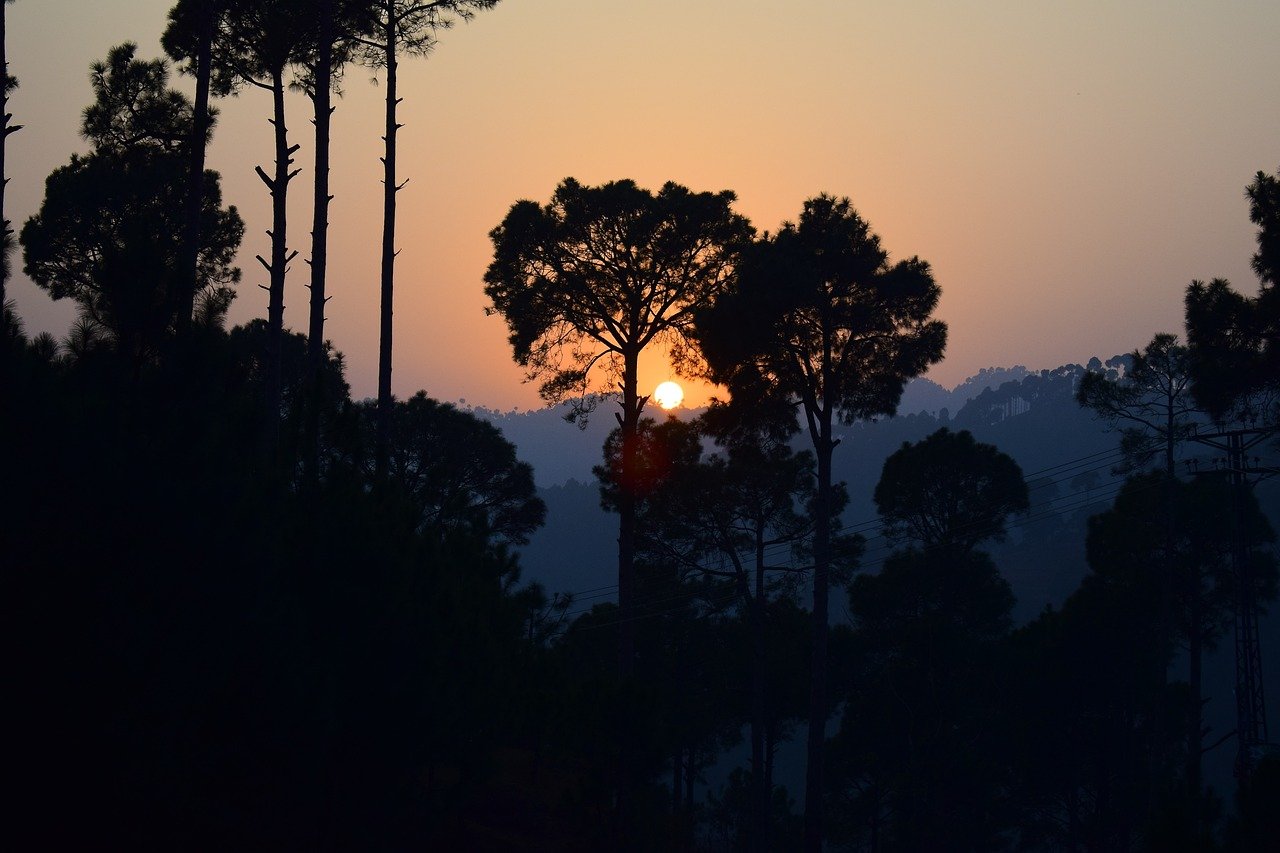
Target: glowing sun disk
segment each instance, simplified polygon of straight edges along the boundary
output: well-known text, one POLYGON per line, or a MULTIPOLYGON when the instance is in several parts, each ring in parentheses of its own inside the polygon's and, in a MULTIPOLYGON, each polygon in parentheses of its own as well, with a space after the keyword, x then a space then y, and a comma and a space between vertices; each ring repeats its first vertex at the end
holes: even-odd
POLYGON ((679 406, 684 397, 684 393, 680 385, 672 381, 665 381, 658 385, 654 392, 653 397, 657 404, 664 409, 669 410, 679 406))

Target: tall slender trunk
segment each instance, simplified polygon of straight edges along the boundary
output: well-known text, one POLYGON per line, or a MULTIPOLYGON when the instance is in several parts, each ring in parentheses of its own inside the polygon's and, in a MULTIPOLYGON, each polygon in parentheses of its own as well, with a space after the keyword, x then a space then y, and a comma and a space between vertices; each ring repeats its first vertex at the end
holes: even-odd
POLYGON ((773 714, 765 730, 764 754, 765 758, 765 788, 771 793, 773 789, 774 760, 778 735, 777 730, 777 721, 773 714))
MULTIPOLYGON (((619 418, 622 438, 621 476, 618 498, 619 526, 618 547, 619 655, 619 679, 624 692, 630 689, 630 681, 635 669, 636 645, 636 601, 634 557, 636 534, 636 516, 635 477, 637 466, 639 416, 642 404, 638 392, 638 350, 629 350, 623 354, 623 415, 619 418)), ((637 763, 632 716, 624 711, 617 719, 616 737, 619 745, 616 773, 617 805, 615 816, 618 844, 631 832, 635 811, 631 798, 636 788, 635 770, 637 763)), ((686 774, 687 785, 691 788, 692 779, 686 774)), ((686 798, 692 794, 686 789, 686 798)))
POLYGON ((678 814, 683 806, 683 796, 682 789, 683 775, 682 748, 677 747, 672 758, 673 773, 672 778, 672 814, 678 814))
MULTIPOLYGON (((8 219, 4 217, 4 195, 8 180, 6 169, 5 151, 8 135, 18 128, 9 126, 11 117, 7 109, 8 80, 7 63, 7 39, 6 20, 7 16, 5 0, 0 0, 0 252, 4 252, 4 257, 0 259, 0 332, 3 332, 6 323, 4 309, 6 298, 6 288, 9 271, 8 257, 12 230, 8 219)), ((0 357, 7 353, 7 346, 0 346, 3 350, 0 357)))
POLYGON ((1191 796, 1192 828, 1198 838, 1200 809, 1198 801, 1201 791, 1202 778, 1203 688, 1202 668, 1203 640, 1199 625, 1202 617, 1197 602, 1193 602, 1188 641, 1189 667, 1189 708, 1187 732, 1187 752, 1186 771, 1188 792, 1191 796))
POLYGON ((185 205, 185 218, 179 269, 176 276, 177 295, 171 296, 176 304, 176 323, 179 334, 187 334, 190 330, 198 281, 197 267, 201 237, 201 215, 204 197, 204 176, 208 130, 210 122, 209 105, 213 37, 216 17, 215 0, 205 0, 200 7, 199 37, 196 60, 196 83, 188 166, 188 184, 185 205))
POLYGON ((630 350, 624 354, 623 389, 623 413, 621 421, 622 454, 621 465, 621 486, 618 499, 619 515, 618 559, 619 563, 619 666, 621 675, 625 678, 633 674, 635 661, 636 613, 634 562, 636 515, 635 483, 638 451, 637 445, 641 403, 638 392, 638 351, 630 350))
POLYGON ((333 0, 323 0, 320 9, 317 59, 314 67, 313 94, 315 141, 315 163, 308 346, 308 368, 310 389, 306 409, 305 446, 305 463, 308 479, 315 483, 319 477, 319 447, 320 411, 328 390, 324 386, 324 313, 327 300, 326 293, 328 207, 332 197, 329 193, 330 127, 333 110, 331 99, 334 26, 333 0))
POLYGON ((685 808, 687 814, 692 814, 694 806, 694 788, 697 777, 696 746, 690 745, 687 750, 688 757, 685 766, 685 808))
MULTIPOLYGON (((834 444, 832 437, 832 406, 826 400, 817 415, 816 457, 818 478, 815 511, 813 613, 805 808, 805 850, 811 853, 821 853, 823 841, 823 808, 825 727, 828 714, 827 703, 828 586, 830 557, 831 469, 834 444)), ((824 382, 823 394, 831 385, 824 382)), ((829 353, 825 363, 830 363, 829 353)))
POLYGON ((282 396, 282 348, 285 282, 288 264, 298 254, 287 250, 287 201, 288 185, 298 171, 290 169, 298 145, 289 146, 285 116, 284 69, 272 69, 271 89, 273 100, 273 117, 271 121, 274 130, 275 152, 274 178, 269 179, 259 170, 260 175, 268 187, 272 197, 271 260, 268 266, 269 278, 268 330, 266 350, 266 419, 268 439, 273 452, 278 447, 280 415, 282 396))
MULTIPOLYGON (((1176 444, 1174 411, 1175 401, 1171 395, 1166 400, 1166 420, 1164 456, 1165 470, 1164 495, 1165 533, 1164 575, 1157 587, 1161 639, 1177 636, 1174 621, 1174 596, 1178 567, 1176 551, 1176 473, 1175 454, 1176 444)), ((1159 807, 1158 798, 1163 782, 1164 769, 1157 757, 1162 754, 1166 743, 1176 742, 1176 735, 1167 729, 1168 722, 1164 713, 1158 711, 1153 722, 1153 744, 1148 797, 1148 811, 1153 817, 1159 807)), ((1158 684, 1162 694, 1168 683, 1168 663, 1162 659, 1159 663, 1158 684)), ((1193 834, 1198 834, 1198 810, 1193 807, 1189 816, 1193 834)))
POLYGON ((386 2, 387 19, 385 61, 387 71, 384 146, 384 218, 382 244, 380 332, 375 464, 376 479, 380 482, 386 477, 389 453, 392 407, 392 385, 393 292, 395 251, 396 197, 399 188, 396 182, 396 148, 397 132, 400 126, 397 122, 397 29, 399 24, 394 2, 386 2))
POLYGON ((755 594, 749 605, 753 646, 752 679, 751 747, 752 753, 752 781, 756 815, 752 844, 753 850, 769 850, 771 790, 766 786, 765 761, 766 696, 765 587, 765 557, 763 524, 757 524, 755 539, 755 594))

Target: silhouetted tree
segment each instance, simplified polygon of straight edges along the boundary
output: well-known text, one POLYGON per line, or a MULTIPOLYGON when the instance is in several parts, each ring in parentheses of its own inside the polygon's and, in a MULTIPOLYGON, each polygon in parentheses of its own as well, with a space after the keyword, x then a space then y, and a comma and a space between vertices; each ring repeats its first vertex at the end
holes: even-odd
POLYGON ((944 428, 913 444, 908 442, 885 460, 874 497, 887 536, 909 545, 891 554, 878 574, 857 576, 850 588, 849 601, 854 627, 854 683, 834 750, 840 758, 828 795, 843 806, 841 831, 849 838, 873 838, 871 847, 991 849, 1002 826, 999 805, 1004 789, 1003 769, 998 757, 999 650, 1011 626, 1012 592, 980 545, 1004 539, 1007 518, 1028 508, 1028 490, 1018 464, 992 445, 976 442, 966 430, 955 434, 944 428))
POLYGON ((733 275, 739 247, 754 234, 748 220, 732 212, 733 192, 695 193, 669 182, 656 195, 626 180, 589 188, 570 178, 561 183, 546 206, 528 200, 517 202, 491 233, 495 257, 485 274, 486 294, 507 323, 515 360, 542 382, 540 393, 550 402, 578 394, 573 413, 584 418, 592 406, 593 370, 600 365, 610 380, 619 380, 622 480, 619 498, 619 603, 622 615, 619 653, 622 672, 630 671, 634 654, 634 627, 629 620, 634 604, 635 502, 630 482, 636 463, 636 440, 641 412, 648 398, 638 391, 638 360, 642 350, 660 337, 678 345, 690 328, 693 311, 727 289, 733 275))
MULTIPOLYGON (((306 334, 285 330, 280 340, 278 362, 271 357, 268 342, 271 333, 268 320, 256 319, 230 330, 228 342, 247 381, 261 399, 266 385, 272 381, 273 366, 278 364, 280 377, 279 434, 264 436, 274 447, 284 467, 280 472, 292 486, 304 472, 297 470, 304 448, 309 388, 312 382, 306 334)), ((326 341, 324 365, 326 387, 332 390, 320 410, 319 457, 322 470, 331 469, 338 459, 349 460, 352 465, 361 465, 364 456, 355 408, 349 398, 349 385, 345 378, 345 356, 326 341)))
MULTIPOLYGON (((291 65, 307 62, 307 50, 314 49, 314 21, 307 13, 306 0, 223 0, 224 8, 211 47, 213 90, 221 95, 234 94, 244 85, 251 85, 271 93, 275 162, 271 176, 260 166, 255 170, 272 196, 269 261, 258 255, 257 260, 268 270, 268 334, 265 340, 267 364, 264 386, 268 436, 277 436, 281 406, 281 343, 283 335, 284 291, 288 266, 298 252, 287 249, 287 198, 289 184, 299 171, 291 167, 298 144, 289 144, 285 108, 285 74, 291 65)), ((166 34, 166 49, 171 55, 189 59, 199 48, 192 43, 186 18, 176 18, 182 4, 171 13, 172 24, 166 34)))
POLYGON ((826 689, 829 579, 831 557, 832 453, 838 441, 834 432, 836 422, 893 414, 907 381, 941 359, 946 337, 946 325, 930 318, 940 295, 927 263, 916 258, 890 265, 887 253, 848 200, 822 195, 805 202, 798 224, 787 223, 777 234, 758 242, 744 260, 737 288, 699 316, 696 333, 713 379, 732 388, 735 399, 772 394, 800 403, 818 463, 814 542, 814 626, 806 801, 806 847, 817 852, 822 840, 822 753, 829 707, 826 689))
POLYGON ((13 233, 10 222, 4 215, 4 194, 7 178, 5 152, 8 136, 20 129, 20 125, 11 124, 12 116, 8 111, 8 98, 19 82, 8 73, 6 29, 7 11, 5 7, 14 0, 4 0, 0 5, 0 316, 0 334, 8 318, 3 308, 6 304, 6 287, 10 272, 9 253, 12 247, 13 233))
POLYGON ((1029 509, 1028 490, 1017 463, 992 445, 976 442, 968 431, 953 433, 945 427, 917 443, 906 443, 886 460, 873 496, 889 539, 910 539, 923 548, 956 557, 968 555, 985 540, 1003 541, 1007 516, 1029 509))
MULTIPOLYGON (((1196 417, 1202 413, 1191 394, 1191 356, 1174 335, 1158 333, 1143 350, 1136 350, 1123 359, 1108 361, 1109 373, 1093 370, 1085 373, 1077 390, 1077 400, 1112 425, 1121 427, 1124 467, 1130 470, 1143 468, 1156 454, 1162 454, 1165 532, 1164 559, 1167 563, 1165 577, 1156 586, 1162 622, 1172 618, 1173 578, 1179 571, 1176 565, 1177 489, 1176 450, 1194 432, 1196 417)), ((1201 735, 1200 730, 1201 709, 1199 682, 1200 653, 1197 647, 1191 655, 1192 683, 1189 711, 1187 778, 1192 797, 1199 797, 1201 735)))
POLYGON ((332 197, 329 192, 330 154, 330 128, 334 107, 332 101, 343 65, 349 60, 357 36, 368 31, 370 8, 359 0, 308 0, 305 13, 315 21, 314 47, 308 51, 309 62, 304 71, 303 86, 312 100, 315 137, 315 163, 311 257, 309 261, 311 267, 308 336, 314 382, 312 393, 316 401, 315 411, 307 415, 304 463, 312 469, 310 476, 314 478, 318 452, 319 412, 323 397, 331 390, 324 387, 322 364, 325 346, 324 331, 327 274, 328 212, 332 197))
POLYGON ((1182 697, 1156 677, 1160 662, 1168 663, 1168 645, 1155 642, 1142 617, 1156 608, 1156 601, 1145 588, 1112 589, 1091 574, 1060 610, 1047 609, 1038 619, 1015 633, 1010 644, 1010 666, 998 721, 1003 721, 1014 782, 1021 844, 1025 849, 1142 850, 1151 802, 1165 792, 1150 789, 1171 779, 1181 744, 1178 726, 1156 725, 1156 720, 1185 707, 1182 697))
POLYGON ((377 423, 375 453, 376 476, 380 480, 386 472, 390 438, 393 401, 391 387, 392 361, 394 263, 395 259, 396 195, 405 184, 398 183, 396 168, 398 130, 403 126, 397 122, 398 92, 398 63, 401 55, 425 55, 435 46, 437 30, 450 28, 456 19, 470 20, 477 11, 492 8, 499 0, 373 0, 374 15, 371 36, 359 40, 366 49, 363 58, 367 65, 385 70, 385 118, 383 168, 384 188, 377 423))
MULTIPOLYGON (((463 530, 497 543, 524 544, 545 519, 546 505, 537 497, 531 466, 517 459, 515 447, 493 425, 446 403, 437 402, 421 391, 408 400, 395 404, 388 473, 392 482, 405 491, 420 514, 420 530, 440 538, 454 530, 463 530)), ((364 408, 367 423, 377 417, 367 404, 364 408)))
POLYGON ((1273 425, 1280 422, 1280 324, 1280 176, 1259 172, 1245 192, 1250 201, 1250 219, 1259 226, 1257 238, 1259 248, 1251 263, 1261 282, 1257 297, 1247 297, 1233 290, 1227 280, 1192 281, 1185 298, 1187 332, 1194 383, 1192 390, 1196 400, 1219 422, 1234 417, 1273 425))
POLYGON ((1255 176, 1254 182, 1246 188, 1246 195, 1250 203, 1250 219, 1259 229, 1257 240, 1259 248, 1251 260, 1251 265, 1261 282, 1268 285, 1280 285, 1280 169, 1275 176, 1259 171, 1255 176))
POLYGON ((1126 467, 1133 469, 1143 467, 1156 453, 1162 453, 1163 468, 1169 477, 1176 477, 1175 456, 1177 446, 1191 434, 1196 416, 1201 412, 1191 396, 1190 353, 1173 334, 1156 334, 1144 350, 1136 350, 1125 357, 1107 362, 1108 371, 1090 370, 1083 375, 1077 390, 1077 400, 1122 433, 1121 448, 1126 458, 1126 467))
MULTIPOLYGON (((134 59, 135 45, 126 44, 113 49, 105 62, 95 63, 91 80, 96 100, 85 110, 82 131, 92 146, 89 155, 73 155, 69 164, 54 171, 46 180, 46 194, 39 213, 28 220, 21 233, 26 273, 55 299, 72 297, 91 320, 109 330, 119 350, 138 360, 151 355, 165 334, 175 328, 181 309, 170 286, 180 261, 186 192, 185 157, 191 119, 191 105, 180 93, 167 88, 167 68, 162 59, 148 62, 134 59)), ((244 228, 235 207, 223 209, 217 172, 205 175, 202 239, 198 260, 198 315, 208 323, 219 323, 234 295, 230 286, 239 280, 239 270, 232 265, 244 228)))
POLYGON ((849 589, 849 610, 853 623, 852 689, 846 694, 840 730, 831 743, 831 773, 825 795, 831 805, 831 836, 847 842, 860 842, 868 849, 998 849, 997 840, 1010 821, 1003 808, 1007 787, 1001 747, 1002 646, 1012 625, 1013 594, 988 555, 982 551, 946 552, 911 548, 891 554, 877 574, 859 574, 849 589))
MULTIPOLYGON (((685 579, 696 579, 716 610, 734 608, 741 614, 745 693, 751 697, 746 709, 752 753, 750 782, 753 828, 745 834, 755 849, 769 849, 772 792, 766 783, 767 747, 771 703, 768 667, 771 604, 777 596, 791 597, 799 569, 778 558, 779 552, 802 549, 802 540, 813 528, 812 518, 801 512, 813 504, 813 454, 793 452, 787 441, 797 428, 790 406, 745 413, 717 403, 698 421, 687 423, 671 418, 660 424, 646 418, 640 423, 634 493, 637 499, 637 551, 651 571, 661 566, 685 579), (723 451, 704 457, 702 440, 713 436, 723 451)), ((615 429, 606 445, 605 465, 598 468, 605 508, 615 509, 621 482, 621 432, 615 429)), ((854 564, 862 542, 855 539, 842 543, 843 567, 854 564)), ((664 597, 649 590, 637 599, 645 611, 648 599, 664 597)), ((845 501, 841 491, 836 512, 845 501)))
POLYGON ((198 288, 198 258, 201 235, 206 149, 214 114, 209 105, 213 75, 213 43, 218 26, 229 0, 179 0, 169 13, 169 25, 162 39, 166 51, 174 60, 187 60, 185 69, 195 77, 195 88, 190 136, 187 148, 188 164, 187 189, 181 247, 174 286, 178 306, 177 323, 180 334, 189 328, 198 288))
MULTIPOLYGON (((1152 643, 1167 646, 1182 645, 1188 653, 1190 686, 1186 716, 1186 779, 1192 804, 1200 799, 1200 765, 1204 739, 1202 667, 1203 653, 1211 651, 1233 618, 1236 583, 1230 555, 1236 514, 1226 481, 1202 476, 1189 483, 1167 480, 1163 474, 1147 474, 1127 481, 1112 509, 1090 519, 1087 557, 1098 580, 1133 598, 1140 595, 1129 588, 1142 588, 1142 596, 1170 603, 1135 616, 1134 627, 1152 632, 1152 643)), ((1276 539, 1271 527, 1252 499, 1248 503, 1246 525, 1253 550, 1250 557, 1257 601, 1268 601, 1276 595, 1276 563, 1259 547, 1276 539)))

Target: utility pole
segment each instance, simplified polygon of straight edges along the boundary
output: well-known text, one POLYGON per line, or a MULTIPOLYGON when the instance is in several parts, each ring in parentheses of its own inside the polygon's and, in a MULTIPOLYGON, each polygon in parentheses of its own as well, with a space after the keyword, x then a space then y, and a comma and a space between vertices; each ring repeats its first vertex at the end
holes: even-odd
POLYGON ((1236 662, 1236 688, 1238 749, 1235 772, 1241 786, 1246 785, 1252 772, 1262 757, 1278 747, 1269 742, 1258 630, 1258 608, 1250 559, 1251 549, 1247 527, 1247 493, 1255 483, 1280 473, 1280 468, 1259 465, 1256 456, 1252 464, 1247 455, 1248 450, 1275 436, 1276 429, 1244 428, 1208 433, 1193 432, 1191 440, 1224 452, 1227 456, 1226 469, 1230 478, 1233 519, 1231 560, 1237 587, 1235 605, 1234 634, 1236 662))

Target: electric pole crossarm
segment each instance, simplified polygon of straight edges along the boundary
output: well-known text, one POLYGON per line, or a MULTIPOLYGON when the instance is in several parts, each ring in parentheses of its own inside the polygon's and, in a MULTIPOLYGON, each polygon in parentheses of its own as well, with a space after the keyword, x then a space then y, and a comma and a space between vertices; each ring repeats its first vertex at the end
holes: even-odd
POLYGON ((1247 493, 1253 484, 1280 472, 1278 468, 1248 463, 1247 450, 1275 436, 1276 429, 1247 428, 1190 435, 1191 440, 1227 453, 1226 470, 1230 478, 1233 519, 1231 559, 1236 582, 1235 620, 1236 686, 1238 747, 1236 772, 1242 783, 1247 780, 1259 756, 1269 750, 1255 585, 1250 559, 1252 544, 1249 538, 1247 493))

